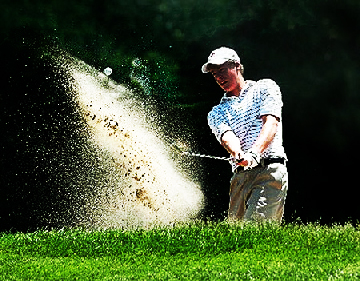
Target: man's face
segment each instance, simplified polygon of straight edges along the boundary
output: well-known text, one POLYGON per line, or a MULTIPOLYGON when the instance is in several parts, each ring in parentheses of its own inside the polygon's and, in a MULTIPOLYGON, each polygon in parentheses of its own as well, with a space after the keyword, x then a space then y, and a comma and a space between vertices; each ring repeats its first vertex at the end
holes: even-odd
POLYGON ((226 92, 231 95, 238 95, 240 91, 240 74, 235 64, 229 62, 225 62, 224 64, 217 66, 213 66, 210 71, 219 86, 226 92))

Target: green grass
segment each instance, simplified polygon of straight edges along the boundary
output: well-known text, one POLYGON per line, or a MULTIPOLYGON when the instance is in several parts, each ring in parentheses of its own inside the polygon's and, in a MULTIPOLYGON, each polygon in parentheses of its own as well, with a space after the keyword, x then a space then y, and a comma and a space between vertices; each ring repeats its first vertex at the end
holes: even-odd
POLYGON ((354 280, 360 278, 360 234, 359 229, 350 225, 326 227, 315 224, 304 225, 288 224, 281 226, 270 224, 230 224, 226 222, 210 223, 199 222, 171 227, 165 227, 148 230, 94 230, 70 229, 66 230, 38 231, 31 233, 0 233, 0 280, 7 280, 354 280))

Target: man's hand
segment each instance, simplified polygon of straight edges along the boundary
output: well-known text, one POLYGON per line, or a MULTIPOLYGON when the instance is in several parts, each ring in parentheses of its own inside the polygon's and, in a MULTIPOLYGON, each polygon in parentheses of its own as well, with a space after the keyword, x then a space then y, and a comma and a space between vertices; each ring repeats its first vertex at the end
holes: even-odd
POLYGON ((243 158, 239 161, 238 160, 237 165, 239 165, 245 167, 245 169, 251 169, 259 165, 260 163, 260 154, 257 153, 251 150, 250 151, 244 154, 243 158))
POLYGON ((235 158, 234 156, 234 161, 235 161, 237 165, 241 165, 239 164, 243 162, 245 158, 244 157, 245 154, 241 152, 242 153, 238 153, 236 156, 235 158))
POLYGON ((240 142, 239 140, 232 131, 228 131, 223 134, 221 141, 222 139, 222 144, 232 156, 233 157, 233 161, 238 165, 245 167, 246 169, 250 169, 256 166, 260 163, 260 154, 259 154, 252 150, 246 153, 244 153, 241 149, 240 142))

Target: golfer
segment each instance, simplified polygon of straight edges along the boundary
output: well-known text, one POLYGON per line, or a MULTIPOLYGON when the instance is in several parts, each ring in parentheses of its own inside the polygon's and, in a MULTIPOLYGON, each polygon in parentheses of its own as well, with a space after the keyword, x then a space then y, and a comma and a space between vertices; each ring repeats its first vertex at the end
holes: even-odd
POLYGON ((208 62, 202 66, 202 73, 211 73, 217 83, 225 92, 219 104, 211 109, 208 115, 208 124, 219 142, 231 155, 233 160, 231 162, 233 173, 230 186, 230 200, 228 214, 230 220, 261 221, 274 221, 281 222, 284 211, 284 205, 288 187, 288 174, 286 166, 287 159, 282 142, 282 100, 279 86, 273 80, 267 79, 256 81, 244 80, 244 68, 237 53, 233 50, 226 47, 222 47, 213 51, 208 58, 208 62))

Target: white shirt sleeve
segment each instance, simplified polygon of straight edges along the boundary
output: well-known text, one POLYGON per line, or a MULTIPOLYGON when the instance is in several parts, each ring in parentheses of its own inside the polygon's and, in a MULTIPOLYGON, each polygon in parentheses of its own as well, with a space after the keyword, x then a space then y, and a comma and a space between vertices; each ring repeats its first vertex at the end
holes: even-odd
POLYGON ((219 109, 215 107, 209 112, 208 117, 208 124, 212 131, 216 137, 216 138, 221 144, 221 138, 223 134, 227 131, 232 130, 228 121, 225 117, 225 114, 219 109))
POLYGON ((279 87, 273 80, 268 79, 264 79, 257 82, 259 83, 261 99, 260 106, 260 116, 268 115, 272 115, 280 119, 281 119, 282 108, 283 104, 281 96, 280 88, 279 87))

